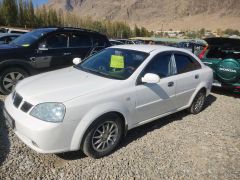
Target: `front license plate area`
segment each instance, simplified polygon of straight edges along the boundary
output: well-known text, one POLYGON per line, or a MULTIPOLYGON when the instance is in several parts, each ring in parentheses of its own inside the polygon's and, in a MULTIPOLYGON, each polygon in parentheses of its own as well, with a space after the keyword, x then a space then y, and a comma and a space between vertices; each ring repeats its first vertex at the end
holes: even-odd
POLYGON ((4 108, 3 113, 5 118, 8 125, 13 129, 15 129, 15 122, 10 116, 10 114, 9 116, 5 109, 4 108))

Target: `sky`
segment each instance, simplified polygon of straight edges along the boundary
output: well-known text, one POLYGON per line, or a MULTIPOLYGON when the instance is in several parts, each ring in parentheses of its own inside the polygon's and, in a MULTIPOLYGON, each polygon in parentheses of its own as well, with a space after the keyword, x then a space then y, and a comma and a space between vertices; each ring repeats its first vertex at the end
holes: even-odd
POLYGON ((48 2, 48 0, 32 0, 32 1, 34 5, 34 6, 38 6, 48 2))

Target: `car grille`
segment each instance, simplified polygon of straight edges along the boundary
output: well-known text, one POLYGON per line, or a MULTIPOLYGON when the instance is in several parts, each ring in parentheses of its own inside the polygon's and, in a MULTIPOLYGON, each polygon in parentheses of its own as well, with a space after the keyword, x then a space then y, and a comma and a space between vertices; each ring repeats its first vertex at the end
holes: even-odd
POLYGON ((16 108, 20 108, 23 112, 27 113, 33 106, 33 105, 25 101, 23 101, 23 97, 17 93, 15 91, 13 94, 13 103, 16 108), (22 105, 20 104, 22 103, 22 105), (21 108, 20 106, 21 105, 21 108))
POLYGON ((27 102, 24 102, 21 108, 21 109, 23 112, 27 112, 31 109, 33 105, 27 102))
POLYGON ((18 93, 14 93, 13 99, 13 103, 16 108, 18 108, 21 103, 23 99, 18 93))

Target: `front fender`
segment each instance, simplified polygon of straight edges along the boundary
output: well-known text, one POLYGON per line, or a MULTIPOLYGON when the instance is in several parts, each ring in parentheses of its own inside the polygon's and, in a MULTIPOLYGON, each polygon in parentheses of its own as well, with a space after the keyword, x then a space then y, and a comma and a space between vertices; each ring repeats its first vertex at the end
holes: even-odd
POLYGON ((81 144, 85 133, 89 127, 96 119, 105 114, 111 112, 117 112, 123 115, 123 116, 125 120, 125 125, 128 126, 128 122, 129 124, 131 118, 131 114, 130 112, 124 104, 117 102, 107 102, 109 103, 100 104, 94 107, 84 115, 84 116, 80 121, 73 134, 73 136, 71 144, 71 150, 79 150, 81 144))
POLYGON ((29 73, 31 74, 32 73, 31 71, 32 67, 31 63, 23 59, 9 59, 7 60, 1 61, 0 64, 0 71, 7 68, 15 67, 19 67, 25 70, 29 73))

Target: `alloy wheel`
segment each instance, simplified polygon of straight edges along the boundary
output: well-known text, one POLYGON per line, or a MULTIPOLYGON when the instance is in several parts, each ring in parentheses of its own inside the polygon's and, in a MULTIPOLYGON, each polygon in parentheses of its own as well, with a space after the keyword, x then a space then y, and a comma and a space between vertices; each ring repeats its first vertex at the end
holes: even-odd
POLYGON ((24 79, 24 75, 19 72, 11 72, 7 74, 6 74, 3 79, 3 86, 6 91, 11 92, 14 88, 16 86, 17 82, 23 79, 24 79))
POLYGON ((99 126, 98 127, 93 134, 92 141, 92 145, 94 149, 94 150, 99 151, 105 151, 112 147, 115 143, 117 139, 119 131, 118 128, 117 124, 113 121, 109 121, 105 122, 99 126))
POLYGON ((205 97, 204 93, 200 93, 202 94, 199 94, 199 96, 196 101, 194 107, 195 111, 200 111, 202 108, 204 104, 205 98, 205 97))

